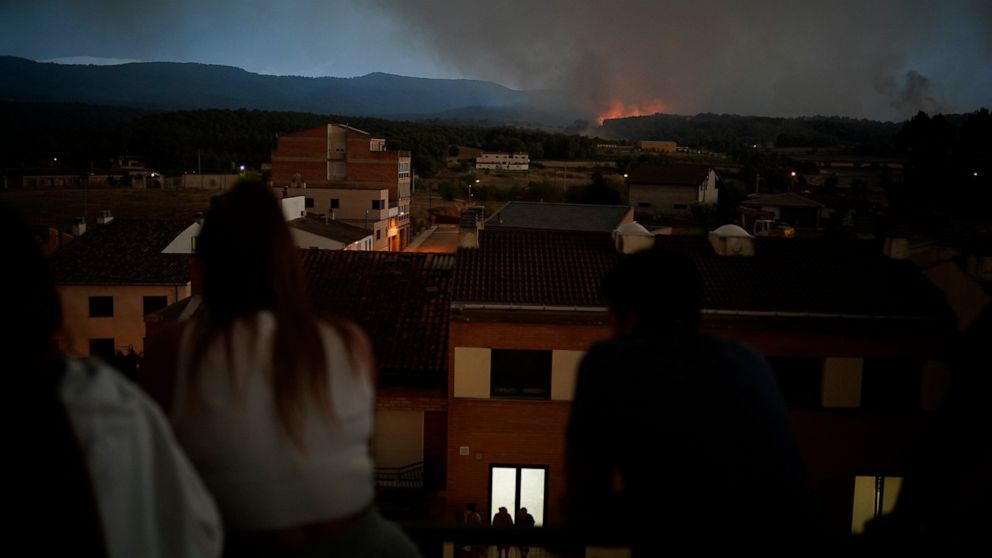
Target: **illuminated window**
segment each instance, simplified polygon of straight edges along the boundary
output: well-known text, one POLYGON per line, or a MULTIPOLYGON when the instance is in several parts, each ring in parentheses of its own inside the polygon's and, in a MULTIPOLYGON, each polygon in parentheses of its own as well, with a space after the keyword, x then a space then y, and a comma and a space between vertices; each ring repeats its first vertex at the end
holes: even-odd
POLYGON ((500 507, 506 507, 516 524, 517 511, 523 507, 535 518, 535 526, 543 525, 547 495, 547 466, 521 465, 491 465, 490 470, 490 503, 491 507, 490 518, 497 512, 500 507))
POLYGON ((547 350, 525 350, 491 349, 491 398, 541 399, 549 399, 551 390, 552 352, 547 350))
POLYGON ((852 533, 863 533, 867 521, 884 514, 891 513, 895 505, 901 487, 902 477, 868 476, 857 476, 855 480, 854 499, 852 514, 852 533))

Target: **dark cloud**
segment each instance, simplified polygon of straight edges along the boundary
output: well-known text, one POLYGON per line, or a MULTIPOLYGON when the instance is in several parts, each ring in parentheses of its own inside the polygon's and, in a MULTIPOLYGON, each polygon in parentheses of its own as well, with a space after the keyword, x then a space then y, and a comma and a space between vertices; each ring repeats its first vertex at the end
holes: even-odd
POLYGON ((517 88, 555 90, 557 94, 542 97, 550 104, 572 104, 589 118, 608 109, 692 113, 709 111, 772 115, 837 114, 899 120, 925 105, 956 112, 992 105, 992 0, 833 0, 827 3, 774 0, 491 0, 487 2, 443 0, 0 0, 0 52, 43 60, 79 56, 127 59, 194 61, 233 65, 267 73, 315 75, 357 75, 374 71, 486 79, 517 88))
POLYGON ((745 2, 701 0, 671 2, 575 0, 502 0, 483 4, 449 0, 374 0, 375 4, 406 23, 417 45, 454 65, 467 76, 498 81, 522 88, 554 88, 592 113, 612 105, 664 106, 670 112, 691 113, 706 111, 777 115, 837 114, 882 118, 900 118, 922 106, 939 108, 934 98, 956 97, 947 107, 969 110, 992 100, 992 92, 983 89, 943 91, 943 79, 959 84, 968 75, 992 79, 992 72, 986 52, 992 32, 987 1, 955 1, 949 2, 836 0, 825 4, 758 0, 745 2), (909 74, 917 65, 941 68, 941 81, 925 68, 909 74))
POLYGON ((922 111, 930 113, 942 112, 941 104, 930 94, 930 79, 914 70, 909 70, 905 75, 901 84, 895 76, 888 76, 877 83, 876 89, 887 98, 890 105, 901 113, 922 111))

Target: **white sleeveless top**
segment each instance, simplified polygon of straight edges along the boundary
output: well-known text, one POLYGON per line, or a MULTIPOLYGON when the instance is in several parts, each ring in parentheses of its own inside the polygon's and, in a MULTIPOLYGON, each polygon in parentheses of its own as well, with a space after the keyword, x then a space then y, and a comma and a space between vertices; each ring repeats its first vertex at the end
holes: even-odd
POLYGON ((277 413, 270 372, 276 323, 273 314, 264 311, 251 318, 239 320, 230 328, 231 352, 223 339, 217 339, 205 351, 199 365, 195 395, 191 396, 188 387, 194 326, 187 326, 180 345, 178 374, 171 418, 176 436, 216 500, 227 529, 234 531, 278 529, 335 519, 355 513, 371 505, 374 496, 373 466, 368 445, 373 431, 374 391, 368 371, 354 371, 341 335, 325 324, 320 325, 327 365, 330 412, 322 410, 312 399, 307 398, 301 431, 302 449, 291 441, 277 413))

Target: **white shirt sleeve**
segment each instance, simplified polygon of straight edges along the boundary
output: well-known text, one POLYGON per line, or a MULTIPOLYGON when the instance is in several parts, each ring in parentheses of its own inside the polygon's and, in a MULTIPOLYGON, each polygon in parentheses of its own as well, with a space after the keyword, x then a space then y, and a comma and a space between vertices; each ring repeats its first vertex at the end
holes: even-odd
POLYGON ((66 372, 61 385, 61 397, 87 462, 102 522, 109 557, 220 557, 222 545, 221 521, 215 504, 187 458, 177 444, 168 423, 159 408, 141 390, 110 367, 97 360, 67 359, 66 372))

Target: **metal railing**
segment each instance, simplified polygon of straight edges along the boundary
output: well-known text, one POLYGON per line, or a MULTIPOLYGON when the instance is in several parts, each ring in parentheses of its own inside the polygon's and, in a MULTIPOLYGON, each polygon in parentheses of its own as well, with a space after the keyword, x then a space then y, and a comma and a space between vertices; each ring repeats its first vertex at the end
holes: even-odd
POLYGON ((424 486, 424 462, 422 461, 400 467, 376 467, 375 472, 376 486, 383 488, 403 488, 422 489, 424 486))

